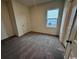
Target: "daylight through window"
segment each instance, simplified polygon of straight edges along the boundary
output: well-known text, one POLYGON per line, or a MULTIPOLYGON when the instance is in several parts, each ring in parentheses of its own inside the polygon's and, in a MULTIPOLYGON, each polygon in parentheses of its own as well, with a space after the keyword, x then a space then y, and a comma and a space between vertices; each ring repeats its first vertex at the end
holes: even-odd
POLYGON ((52 10, 48 10, 47 13, 47 27, 57 27, 57 22, 59 11, 59 9, 50 9, 52 10))

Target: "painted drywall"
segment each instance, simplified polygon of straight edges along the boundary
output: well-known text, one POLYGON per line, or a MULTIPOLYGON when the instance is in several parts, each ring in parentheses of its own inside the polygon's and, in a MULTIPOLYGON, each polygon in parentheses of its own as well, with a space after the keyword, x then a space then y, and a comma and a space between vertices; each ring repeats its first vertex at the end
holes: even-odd
POLYGON ((20 36, 30 31, 31 30, 30 27, 30 17, 29 8, 26 6, 16 1, 12 0, 12 3, 15 17, 16 24, 18 32, 18 36, 20 36))
POLYGON ((7 3, 8 10, 11 21, 13 27, 14 33, 17 37, 18 35, 18 33, 16 24, 15 17, 12 4, 11 0, 8 0, 7 3))
MULTIPOLYGON (((8 14, 8 16, 4 16, 3 14, 3 20, 4 18, 7 19, 7 18, 10 20, 6 21, 7 20, 3 21, 3 23, 5 26, 6 24, 5 28, 6 26, 9 30, 6 29, 5 31, 2 31, 8 34, 10 36, 17 34, 19 36, 21 36, 26 33, 30 31, 33 31, 38 32, 51 34, 55 35, 59 35, 60 26, 62 14, 63 9, 63 5, 64 3, 63 2, 59 2, 49 3, 39 5, 30 7, 30 8, 18 2, 19 1, 12 0, 11 3, 12 1, 12 5, 11 7, 9 2, 7 6, 9 7, 7 9, 9 10, 6 10, 6 6, 3 10, 2 8, 3 12, 4 15, 4 11, 7 15, 8 14), (58 23, 57 28, 48 28, 46 27, 46 23, 47 19, 46 18, 46 11, 49 9, 53 9, 54 8, 59 8, 60 10, 58 21, 58 23), (8 11, 9 13, 10 14, 6 13, 5 11, 8 11), (13 12, 12 10, 11 12, 12 9, 9 8, 13 8, 13 12), (9 33, 10 31, 10 35, 9 33), (11 17, 12 16, 14 17, 11 17)), ((2 30, 4 28, 3 26, 2 30)), ((4 37, 6 36, 4 35, 3 35, 4 37)), ((5 2, 4 4, 6 4, 5 2)))
POLYGON ((34 6, 32 6, 30 10, 31 12, 31 19, 32 31, 44 33, 56 35, 59 35, 60 27, 61 22, 62 18, 62 14, 64 2, 51 2, 53 3, 48 3, 34 6), (59 12, 58 23, 56 28, 48 28, 46 25, 46 20, 47 22, 46 15, 47 10, 52 9, 56 9, 54 8, 59 8, 60 11, 59 12))
POLYGON ((1 40, 2 40, 8 37, 7 32, 6 34, 6 30, 3 22, 1 19, 1 40))
POLYGON ((3 1, 2 0, 1 7, 1 22, 2 20, 1 27, 1 39, 5 39, 6 38, 14 35, 13 28, 11 23, 11 19, 10 19, 7 7, 6 3, 3 1))

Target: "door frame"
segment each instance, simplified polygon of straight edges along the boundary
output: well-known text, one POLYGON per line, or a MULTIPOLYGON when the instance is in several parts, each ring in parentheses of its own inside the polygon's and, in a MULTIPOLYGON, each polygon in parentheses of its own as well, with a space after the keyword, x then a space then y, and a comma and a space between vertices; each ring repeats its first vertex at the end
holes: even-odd
MULTIPOLYGON (((64 38, 66 38, 65 41, 67 40, 71 41, 70 40, 73 41, 74 39, 74 37, 75 33, 73 36, 72 33, 70 32, 72 32, 75 20, 78 21, 75 19, 77 15, 77 8, 76 4, 72 3, 74 4, 71 6, 73 6, 72 11, 70 18, 69 24, 67 28, 67 30, 66 37, 64 38), (72 35, 72 37, 70 36, 72 35), (72 39, 73 40, 71 40, 71 39, 72 39)), ((66 47, 65 54, 64 58, 67 59, 69 59, 69 56, 72 49, 71 46, 72 48, 72 44, 68 43, 66 43, 66 47)), ((73 32, 76 33, 76 32, 77 31, 73 32)), ((75 0, 75 2, 76 2, 76 1, 75 0)))

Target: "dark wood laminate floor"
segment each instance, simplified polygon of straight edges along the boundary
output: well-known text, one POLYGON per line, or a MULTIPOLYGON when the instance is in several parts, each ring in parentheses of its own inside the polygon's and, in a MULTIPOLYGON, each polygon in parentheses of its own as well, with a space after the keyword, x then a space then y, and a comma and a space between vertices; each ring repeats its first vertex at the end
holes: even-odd
POLYGON ((58 38, 56 37, 45 35, 33 33, 28 33, 30 34, 24 35, 23 37, 17 38, 19 37, 15 37, 2 41, 1 44, 1 59, 64 59, 63 56, 64 52, 64 48, 63 47, 58 40, 58 38))

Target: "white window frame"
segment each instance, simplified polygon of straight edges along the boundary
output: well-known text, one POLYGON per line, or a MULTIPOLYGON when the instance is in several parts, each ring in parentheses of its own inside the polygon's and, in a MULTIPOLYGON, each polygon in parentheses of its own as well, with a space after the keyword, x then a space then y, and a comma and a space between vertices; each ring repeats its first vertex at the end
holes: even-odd
POLYGON ((46 16, 47 20, 46 25, 48 28, 57 28, 58 21, 59 15, 59 8, 52 8, 54 9, 48 9, 47 12, 46 16), (58 11, 58 17, 56 18, 57 22, 56 26, 49 26, 48 23, 48 16, 47 18, 48 12, 50 10, 56 10, 57 9, 58 11))

